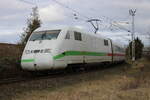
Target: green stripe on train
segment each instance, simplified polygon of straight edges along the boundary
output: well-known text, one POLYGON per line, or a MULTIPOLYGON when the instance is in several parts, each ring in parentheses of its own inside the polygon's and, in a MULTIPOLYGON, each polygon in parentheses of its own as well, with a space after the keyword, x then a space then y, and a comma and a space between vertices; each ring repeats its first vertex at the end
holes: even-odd
POLYGON ((24 59, 22 60, 20 61, 22 62, 34 62, 34 59, 24 59))
MULTIPOLYGON (((107 56, 107 53, 91 52, 79 51, 66 51, 66 52, 59 54, 53 57, 54 60, 62 58, 66 56, 78 56, 82 55, 91 56, 107 56)), ((20 61, 22 62, 34 62, 34 59, 24 59, 22 60, 20 61)))
POLYGON ((107 53, 91 52, 81 51, 67 51, 63 53, 55 56, 52 58, 56 60, 57 59, 59 59, 65 56, 76 56, 80 55, 93 56, 107 56, 107 53))

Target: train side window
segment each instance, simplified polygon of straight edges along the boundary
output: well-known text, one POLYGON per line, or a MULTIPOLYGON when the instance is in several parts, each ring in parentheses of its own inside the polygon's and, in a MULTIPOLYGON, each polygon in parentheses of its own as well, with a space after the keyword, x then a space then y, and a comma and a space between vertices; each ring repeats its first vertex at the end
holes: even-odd
POLYGON ((107 46, 108 46, 108 40, 105 40, 104 38, 104 45, 107 46))
POLYGON ((70 39, 70 34, 71 33, 67 32, 65 39, 70 39))
POLYGON ((75 41, 76 40, 82 41, 82 37, 80 32, 74 32, 75 41))

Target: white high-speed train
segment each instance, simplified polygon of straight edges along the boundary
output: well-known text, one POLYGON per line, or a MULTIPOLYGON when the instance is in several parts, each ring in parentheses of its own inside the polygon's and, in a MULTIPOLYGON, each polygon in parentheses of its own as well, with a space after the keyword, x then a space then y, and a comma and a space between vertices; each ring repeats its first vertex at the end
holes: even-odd
POLYGON ((124 61, 125 59, 125 49, 113 43, 111 39, 108 39, 100 37, 100 36, 93 33, 87 33, 83 31, 80 29, 71 27, 67 27, 67 28, 60 29, 44 30, 40 30, 33 32, 28 41, 23 52, 21 60, 21 65, 24 70, 34 71, 41 70, 49 70, 54 69, 65 68, 68 66, 66 65, 75 64, 87 63, 108 62, 112 62, 124 61))

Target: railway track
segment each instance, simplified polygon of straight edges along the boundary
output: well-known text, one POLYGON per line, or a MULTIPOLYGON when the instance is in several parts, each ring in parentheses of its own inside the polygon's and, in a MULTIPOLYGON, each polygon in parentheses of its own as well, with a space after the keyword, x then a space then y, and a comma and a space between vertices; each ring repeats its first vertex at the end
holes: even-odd
MULTIPOLYGON (((47 79, 52 78, 62 77, 68 75, 72 75, 76 73, 76 71, 72 72, 72 71, 71 69, 68 73, 68 70, 56 70, 56 71, 44 73, 33 73, 29 75, 28 73, 26 77, 25 75, 18 77, 8 78, 0 79, 0 85, 7 84, 15 83, 22 82, 30 81, 35 80, 47 79)), ((82 71, 77 70, 80 72, 82 71)))
POLYGON ((56 72, 58 73, 53 73, 43 74, 39 74, 35 75, 35 74, 30 76, 24 77, 25 76, 11 78, 0 79, 0 85, 7 84, 15 83, 28 81, 37 80, 43 79, 54 78, 60 75, 60 74, 63 75, 63 74, 56 72))
POLYGON ((24 81, 24 79, 18 78, 7 78, 5 79, 0 79, 0 85, 5 84, 13 83, 21 81, 24 81))
MULTIPOLYGON (((12 78, 0 79, 0 85, 7 84, 15 83, 22 82, 31 81, 35 80, 48 79, 52 78, 63 77, 69 75, 73 75, 77 74, 86 73, 93 71, 102 70, 106 70, 110 68, 114 68, 112 67, 106 67, 106 68, 102 66, 103 67, 99 67, 95 66, 97 67, 92 68, 94 67, 85 70, 83 67, 74 69, 72 70, 73 69, 69 70, 71 69, 67 70, 63 70, 52 72, 50 72, 46 74, 41 74, 41 73, 36 75, 32 75, 27 77, 18 77, 12 78)), ((112 66, 114 66, 113 64, 112 66)))

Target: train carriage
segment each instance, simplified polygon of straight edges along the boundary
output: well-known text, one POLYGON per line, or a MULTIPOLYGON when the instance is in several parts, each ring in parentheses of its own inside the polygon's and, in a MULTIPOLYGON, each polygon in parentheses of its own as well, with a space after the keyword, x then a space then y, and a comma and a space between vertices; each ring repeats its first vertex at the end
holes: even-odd
POLYGON ((111 39, 104 38, 99 36, 99 35, 87 33, 80 29, 71 27, 67 27, 67 28, 58 29, 46 30, 40 30, 33 32, 28 41, 25 47, 23 54, 22 53, 21 65, 24 70, 30 70, 34 71, 41 70, 47 70, 63 68, 67 67, 67 65, 72 64, 92 63, 103 62, 111 62, 111 63, 125 60, 125 53, 123 48, 113 43, 111 39))

